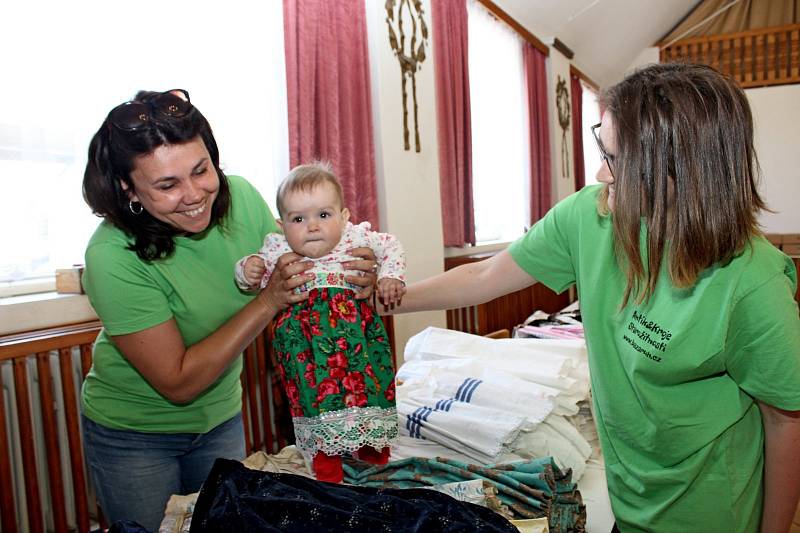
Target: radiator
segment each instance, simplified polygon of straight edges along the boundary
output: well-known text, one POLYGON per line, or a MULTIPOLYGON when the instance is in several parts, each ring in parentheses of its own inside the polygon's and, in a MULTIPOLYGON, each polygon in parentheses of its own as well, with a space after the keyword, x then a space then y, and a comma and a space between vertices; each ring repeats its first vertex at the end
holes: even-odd
MULTIPOLYGON (((67 523, 70 530, 74 531, 78 529, 75 510, 75 498, 69 465, 70 464, 61 376, 58 350, 49 352, 48 360, 52 381, 53 406, 42 406, 40 392, 36 358, 33 354, 25 360, 27 378, 28 396, 30 404, 34 438, 34 443, 21 443, 19 412, 16 396, 13 367, 11 360, 0 363, 0 373, 2 380, 2 392, 6 409, 6 421, 11 461, 11 468, 17 526, 19 531, 30 531, 21 446, 34 446, 39 498, 41 503, 45 528, 49 531, 54 531, 53 506, 51 498, 48 467, 45 449, 45 437, 41 414, 43 408, 52 409, 56 420, 59 457, 67 523)), ((71 368, 77 395, 82 379, 79 347, 73 347, 71 355, 71 368)), ((95 501, 92 496, 88 501, 95 501)))

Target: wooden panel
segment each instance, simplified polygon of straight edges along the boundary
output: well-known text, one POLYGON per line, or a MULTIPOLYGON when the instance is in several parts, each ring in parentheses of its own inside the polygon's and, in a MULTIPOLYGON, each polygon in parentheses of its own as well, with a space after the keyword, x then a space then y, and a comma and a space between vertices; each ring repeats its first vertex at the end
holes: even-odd
POLYGON ((242 388, 242 417, 245 446, 245 454, 249 456, 252 452, 252 443, 253 441, 249 410, 249 404, 247 400, 247 385, 244 379, 241 380, 242 388))
POLYGON ((78 403, 75 394, 76 389, 72 371, 72 347, 64 347, 59 350, 59 364, 62 381, 62 395, 64 404, 67 434, 73 489, 75 500, 77 522, 80 531, 87 531, 89 527, 89 521, 87 487, 87 481, 84 472, 84 465, 80 432, 78 403))
POLYGON ((25 496, 27 504, 28 518, 28 526, 33 533, 44 533, 44 527, 39 489, 38 476, 35 457, 34 437, 28 386, 28 379, 26 367, 26 358, 17 358, 13 360, 14 379, 19 427, 19 434, 24 476, 25 496))
POLYGON ((34 353, 57 350, 65 346, 73 346, 93 343, 101 328, 101 323, 96 321, 79 324, 2 336, 0 338, 0 361, 34 353))
POLYGON ((765 238, 771 243, 777 247, 780 248, 783 242, 783 235, 781 234, 764 234, 765 238))
POLYGON ((800 256, 800 244, 783 244, 782 248, 784 252, 788 255, 793 256, 800 256))
POLYGON ((46 453, 49 491, 51 497, 53 518, 55 531, 59 533, 67 532, 67 525, 59 447, 58 442, 58 427, 55 416, 55 404, 52 392, 52 381, 49 362, 49 352, 42 352, 36 355, 42 419, 46 453))
POLYGON ((721 72, 731 76, 745 88, 795 83, 800 83, 800 24, 786 25, 721 35, 698 37, 680 40, 661 47, 660 56, 662 62, 677 61, 700 63, 712 66, 721 72))
POLYGON ((16 514, 13 495, 13 487, 12 482, 10 449, 8 443, 9 436, 7 432, 6 408, 2 385, 0 387, 0 524, 3 532, 13 532, 17 530, 16 525, 16 514))
POLYGON ((268 393, 269 386, 268 364, 266 351, 268 345, 265 334, 256 339, 255 345, 256 349, 256 365, 258 374, 259 394, 262 401, 261 411, 262 417, 262 425, 265 437, 264 439, 265 449, 267 453, 271 454, 279 451, 274 448, 274 439, 271 421, 271 412, 270 405, 268 401, 270 397, 268 393))
POLYGON ((258 413, 259 409, 257 395, 257 386, 256 382, 258 375, 255 366, 255 361, 256 353, 254 345, 252 343, 246 350, 244 355, 242 380, 246 385, 246 392, 247 400, 242 404, 249 404, 249 412, 250 426, 252 437, 251 445, 248 451, 248 455, 257 450, 262 449, 262 443, 260 426, 258 413))
MULTIPOLYGON (((539 309, 549 313, 557 311, 565 307, 572 301, 569 293, 556 294, 541 283, 536 283, 531 286, 480 305, 452 310, 447 312, 447 328, 478 335, 486 335, 494 331, 505 329, 512 331, 514 327, 522 323, 530 314, 539 309)), ((475 255, 446 258, 444 269, 448 270, 462 265, 487 259, 494 253, 475 254, 475 255)))
POLYGON ((80 345, 81 369, 81 376, 84 381, 91 367, 92 362, 93 348, 92 344, 86 344, 80 345))

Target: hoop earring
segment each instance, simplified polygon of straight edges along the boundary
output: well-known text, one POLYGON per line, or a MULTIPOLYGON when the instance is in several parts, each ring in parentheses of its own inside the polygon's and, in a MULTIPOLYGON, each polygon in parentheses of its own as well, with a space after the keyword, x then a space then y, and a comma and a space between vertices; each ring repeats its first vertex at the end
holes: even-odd
POLYGON ((138 215, 142 213, 143 211, 143 207, 141 203, 137 202, 135 202, 131 200, 130 202, 129 200, 129 209, 134 215, 138 215), (138 209, 135 208, 135 206, 138 206, 138 209))

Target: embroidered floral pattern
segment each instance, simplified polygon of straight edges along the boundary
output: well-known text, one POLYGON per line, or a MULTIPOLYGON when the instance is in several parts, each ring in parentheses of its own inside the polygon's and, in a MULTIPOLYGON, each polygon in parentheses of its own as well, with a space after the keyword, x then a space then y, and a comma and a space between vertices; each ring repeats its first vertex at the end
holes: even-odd
POLYGON ((308 300, 294 305, 277 317, 274 348, 280 366, 279 374, 284 385, 294 422, 298 448, 310 458, 319 450, 329 454, 339 454, 356 450, 365 444, 382 449, 397 435, 394 374, 390 350, 382 322, 365 301, 353 299, 353 291, 328 287, 311 290, 308 300))

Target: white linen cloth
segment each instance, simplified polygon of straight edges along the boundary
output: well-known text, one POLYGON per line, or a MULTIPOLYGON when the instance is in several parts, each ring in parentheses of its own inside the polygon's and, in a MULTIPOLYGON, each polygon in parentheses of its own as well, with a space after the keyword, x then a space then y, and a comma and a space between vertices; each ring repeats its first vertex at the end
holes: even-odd
POLYGON ((401 434, 392 448, 392 457, 396 459, 414 456, 431 457, 444 456, 481 464, 499 463, 535 457, 553 456, 559 465, 573 470, 574 480, 580 479, 591 451, 591 445, 564 416, 578 414, 578 403, 588 397, 589 380, 585 346, 583 340, 493 339, 440 328, 429 328, 407 341, 404 361, 397 374, 397 404, 401 434))
POLYGON ((558 390, 556 414, 573 415, 578 412, 578 402, 586 398, 589 392, 589 374, 586 348, 584 340, 518 339, 494 339, 441 328, 430 327, 409 339, 405 348, 403 365, 398 372, 398 381, 404 381, 428 370, 421 370, 435 361, 437 367, 458 366, 457 360, 469 359, 482 368, 501 371, 520 380, 550 387, 558 390), (425 362, 422 368, 408 364, 415 361, 425 362))

